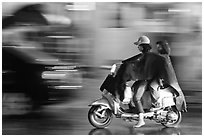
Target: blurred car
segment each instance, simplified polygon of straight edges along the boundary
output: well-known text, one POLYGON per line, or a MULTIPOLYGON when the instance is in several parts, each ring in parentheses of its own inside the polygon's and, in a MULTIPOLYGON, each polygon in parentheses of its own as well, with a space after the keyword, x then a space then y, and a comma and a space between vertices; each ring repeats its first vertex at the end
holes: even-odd
POLYGON ((37 50, 33 47, 26 47, 13 45, 9 45, 3 44, 2 51, 2 115, 15 114, 23 114, 33 111, 31 110, 39 109, 42 105, 59 102, 66 101, 70 98, 67 97, 73 97, 74 90, 82 89, 82 79, 81 74, 74 64, 62 62, 58 59, 48 55, 47 53, 37 50))

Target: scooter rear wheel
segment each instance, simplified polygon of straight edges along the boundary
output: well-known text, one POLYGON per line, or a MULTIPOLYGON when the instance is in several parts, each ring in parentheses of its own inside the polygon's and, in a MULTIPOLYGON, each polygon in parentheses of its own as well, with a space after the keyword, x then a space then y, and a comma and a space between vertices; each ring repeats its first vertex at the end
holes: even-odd
POLYGON ((108 109, 100 110, 100 107, 102 106, 92 106, 89 111, 88 114, 88 119, 92 126, 96 127, 97 128, 104 128, 108 126, 111 122, 113 117, 111 112, 112 111, 108 109))
POLYGON ((162 123, 162 125, 164 125, 166 127, 177 127, 180 123, 182 119, 182 116, 180 111, 179 111, 175 108, 173 108, 172 112, 173 112, 175 116, 176 114, 177 119, 176 120, 172 122, 162 123))

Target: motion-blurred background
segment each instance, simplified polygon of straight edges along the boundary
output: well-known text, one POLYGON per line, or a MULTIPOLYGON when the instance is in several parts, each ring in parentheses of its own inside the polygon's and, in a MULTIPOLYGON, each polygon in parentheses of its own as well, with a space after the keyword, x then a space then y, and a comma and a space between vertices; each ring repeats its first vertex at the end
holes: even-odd
POLYGON ((94 100, 97 95, 100 84, 109 72, 109 69, 112 64, 139 53, 138 49, 133 44, 139 36, 146 35, 150 38, 153 51, 155 51, 157 41, 162 40, 167 40, 171 49, 171 57, 180 85, 186 96, 187 102, 202 103, 202 2, 169 3, 167 2, 142 3, 144 2, 97 2, 93 3, 71 2, 67 3, 49 2, 42 3, 2 2, 2 53, 3 57, 2 62, 2 87, 3 115, 16 114, 24 114, 29 110, 33 110, 37 109, 43 105, 47 104, 72 100, 78 101, 85 100, 94 100), (83 90, 87 90, 87 92, 80 93, 83 90), (95 88, 91 90, 90 86, 95 88), (99 81, 96 85, 97 80, 99 81))

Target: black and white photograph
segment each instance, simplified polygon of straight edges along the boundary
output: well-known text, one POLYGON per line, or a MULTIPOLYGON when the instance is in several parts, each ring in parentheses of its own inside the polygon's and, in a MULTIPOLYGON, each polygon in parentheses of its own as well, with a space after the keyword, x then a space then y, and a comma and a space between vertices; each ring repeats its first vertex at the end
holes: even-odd
POLYGON ((202 10, 202 1, 168 1, 147 1, 80 1, 65 1, 25 2, 27 1, 15 2, 6 1, 1 2, 2 10, 2 52, 2 95, 2 135, 202 135, 202 10))

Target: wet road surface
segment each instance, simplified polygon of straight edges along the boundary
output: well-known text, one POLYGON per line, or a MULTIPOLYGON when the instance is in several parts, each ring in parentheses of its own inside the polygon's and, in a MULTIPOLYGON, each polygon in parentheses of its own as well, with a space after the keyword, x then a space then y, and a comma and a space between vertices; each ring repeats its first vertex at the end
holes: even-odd
POLYGON ((174 134, 185 135, 202 135, 202 127, 201 112, 197 109, 192 109, 193 111, 187 113, 183 113, 183 119, 180 125, 176 128, 166 128, 160 124, 158 124, 154 121, 146 120, 146 126, 136 129, 132 127, 134 123, 124 122, 123 120, 114 118, 112 122, 107 129, 97 129, 91 126, 88 121, 87 116, 88 111, 88 107, 86 108, 58 107, 50 107, 43 110, 39 113, 22 116, 7 116, 3 117, 3 127, 2 134, 5 135, 96 135, 100 134, 109 135, 170 135, 174 134))
POLYGON ((71 101, 60 104, 57 104, 48 106, 44 106, 41 111, 27 115, 23 116, 2 116, 2 134, 5 135, 202 135, 202 104, 188 104, 188 112, 183 114, 183 118, 181 124, 176 128, 166 128, 160 124, 158 124, 154 121, 146 120, 146 126, 136 129, 132 127, 135 124, 133 123, 126 122, 121 119, 112 118, 114 119, 107 129, 97 129, 93 127, 89 124, 87 115, 89 109, 88 104, 92 101, 100 97, 101 94, 98 89, 101 83, 101 80, 93 80, 86 83, 85 90, 83 90, 71 101))

